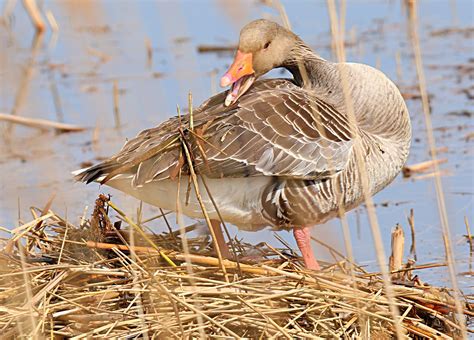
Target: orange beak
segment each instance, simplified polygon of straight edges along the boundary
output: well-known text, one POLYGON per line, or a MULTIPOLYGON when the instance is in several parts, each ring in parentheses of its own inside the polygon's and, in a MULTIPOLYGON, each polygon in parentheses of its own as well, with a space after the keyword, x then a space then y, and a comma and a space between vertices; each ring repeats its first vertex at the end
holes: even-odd
POLYGON ((231 65, 229 69, 224 75, 221 79, 220 84, 222 87, 226 87, 234 83, 238 80, 244 76, 253 74, 254 72, 252 62, 252 53, 244 53, 238 50, 235 56, 233 64, 231 65))

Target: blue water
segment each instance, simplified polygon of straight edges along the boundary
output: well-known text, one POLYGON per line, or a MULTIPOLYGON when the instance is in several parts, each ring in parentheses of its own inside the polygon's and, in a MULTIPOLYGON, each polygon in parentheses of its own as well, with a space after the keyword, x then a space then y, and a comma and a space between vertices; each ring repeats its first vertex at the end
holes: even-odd
MULTIPOLYGON (((0 57, 0 112, 10 113, 17 102, 17 113, 21 116, 59 120, 92 128, 82 133, 55 135, 17 126, 7 138, 8 124, 1 124, 0 161, 0 226, 11 228, 18 225, 18 215, 24 222, 30 218, 29 206, 43 206, 52 194, 56 193, 53 210, 77 222, 86 206, 91 206, 98 192, 110 192, 121 207, 132 216, 136 216, 137 201, 105 187, 73 183, 70 173, 86 161, 96 162, 118 150, 128 138, 176 113, 176 105, 187 108, 187 93, 191 90, 196 105, 216 91, 217 80, 232 60, 232 53, 197 53, 198 45, 232 45, 237 42, 239 29, 248 21, 262 17, 279 19, 277 11, 252 1, 110 1, 44 1, 42 10, 51 10, 60 26, 59 35, 48 33, 35 47, 31 25, 20 3, 14 9, 10 24, 0 27, 1 50, 0 57), (114 129, 113 98, 112 92, 114 80, 118 82, 121 128, 114 129), (148 37, 154 50, 152 64, 147 63, 145 41, 148 37), (53 98, 53 87, 59 92, 61 112, 56 109, 53 98)), ((474 224, 473 140, 466 141, 465 136, 473 131, 472 117, 453 115, 448 113, 472 110, 472 102, 462 90, 473 86, 473 70, 461 74, 456 67, 460 65, 474 67, 472 36, 461 33, 436 35, 437 31, 449 28, 470 28, 474 26, 472 1, 421 1, 418 12, 422 50, 429 93, 434 97, 430 100, 437 147, 448 147, 448 152, 440 155, 450 160, 441 167, 451 174, 443 177, 443 185, 454 248, 460 273, 468 270, 468 246, 463 239, 465 215, 474 224)), ((360 1, 347 1, 346 39, 355 38, 355 45, 347 47, 347 59, 378 67, 403 88, 418 84, 407 30, 405 13, 400 1, 360 1), (402 78, 397 77, 395 56, 399 52, 401 59, 402 78)), ((443 261, 444 253, 434 182, 432 178, 420 180, 399 178, 375 197, 378 219, 387 251, 390 246, 390 230, 398 223, 402 224, 409 240, 407 218, 410 208, 414 209, 419 263, 443 261)), ((324 58, 333 59, 330 46, 329 21, 325 1, 283 1, 293 29, 324 58)), ((354 212, 348 214, 356 260, 372 269, 377 269, 370 230, 364 207, 358 209, 360 224, 354 212)), ((408 164, 430 160, 420 100, 407 100, 413 123, 414 140, 408 164)), ((340 222, 336 220, 314 229, 314 235, 344 251, 340 222)), ((246 233, 231 230, 248 242, 266 241, 278 245, 271 231, 246 233)), ((423 280, 448 285, 446 269, 438 268, 421 273, 423 280)), ((460 285, 468 291, 473 282, 469 276, 459 276, 460 285)), ((156 214, 156 208, 146 207, 145 216, 156 214)), ((318 257, 331 259, 322 249, 317 248, 318 257)), ((292 236, 282 231, 282 236, 294 246, 292 236)), ((159 230, 164 226, 158 221, 152 226, 159 230)), ((281 71, 273 71, 270 76, 281 76, 281 71)), ((1 8, 7 3, 0 1, 1 8)))

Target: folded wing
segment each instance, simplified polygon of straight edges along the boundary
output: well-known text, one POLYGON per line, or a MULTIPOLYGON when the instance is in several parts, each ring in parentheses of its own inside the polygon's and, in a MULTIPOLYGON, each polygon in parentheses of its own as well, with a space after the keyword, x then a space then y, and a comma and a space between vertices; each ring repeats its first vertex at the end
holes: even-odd
POLYGON ((189 171, 185 161, 181 142, 185 139, 192 152, 194 165, 198 173, 214 178, 227 177, 272 176, 300 179, 320 179, 342 170, 347 165, 353 144, 353 131, 345 114, 337 110, 322 98, 295 85, 290 80, 277 79, 258 81, 247 94, 242 97, 237 104, 227 108, 223 106, 225 92, 213 97, 194 111, 193 118, 194 128, 193 132, 188 131, 189 123, 189 116, 175 117, 152 129, 145 130, 125 145, 119 153, 108 160, 84 171, 78 176, 82 181, 106 180, 119 175, 133 176, 133 185, 140 186, 152 181, 174 178, 179 170, 185 174, 189 171))

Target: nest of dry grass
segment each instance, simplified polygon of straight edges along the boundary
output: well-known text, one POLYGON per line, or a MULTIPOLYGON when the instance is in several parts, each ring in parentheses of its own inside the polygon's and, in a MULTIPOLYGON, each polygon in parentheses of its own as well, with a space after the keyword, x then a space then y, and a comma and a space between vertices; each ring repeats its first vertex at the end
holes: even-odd
MULTIPOLYGON (((189 252, 183 253, 182 234, 172 231, 158 235, 137 232, 138 226, 117 209, 121 219, 134 227, 120 230, 120 221, 112 224, 107 214, 108 208, 113 205, 102 196, 98 200, 92 218, 77 227, 50 211, 13 230, 0 253, 0 328, 4 337, 9 338, 32 336, 58 338, 66 337, 83 338, 87 337, 190 338, 201 337, 258 339, 271 337, 286 338, 392 338, 395 333, 395 325, 381 278, 378 273, 369 273, 342 257, 318 273, 305 271, 296 255, 289 248, 277 249, 265 244, 254 245, 233 241, 238 258, 258 258, 258 264, 241 263, 225 260, 221 265, 214 255, 209 237, 187 238, 189 252), (349 274, 352 266, 354 275, 349 274)), ((405 271, 394 288, 395 300, 401 315, 399 321, 406 334, 415 338, 458 338, 461 330, 454 312, 455 304, 449 290, 425 285, 405 271)), ((464 314, 469 317, 473 315, 469 302, 463 301, 464 314)), ((183 232, 193 230, 192 225, 183 232)))

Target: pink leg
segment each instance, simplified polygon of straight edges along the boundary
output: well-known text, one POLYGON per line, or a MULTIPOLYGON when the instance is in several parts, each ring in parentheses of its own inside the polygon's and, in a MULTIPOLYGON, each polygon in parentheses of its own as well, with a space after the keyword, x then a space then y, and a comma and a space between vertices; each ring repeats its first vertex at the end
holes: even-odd
POLYGON ((300 250, 305 264, 308 269, 316 270, 320 270, 320 266, 315 257, 311 245, 311 240, 310 227, 303 227, 301 228, 294 228, 293 233, 296 240, 298 246, 300 250))
POLYGON ((216 220, 211 220, 211 225, 216 236, 216 240, 220 250, 221 254, 224 259, 231 259, 232 257, 228 246, 226 242, 220 225, 220 221, 216 220))

